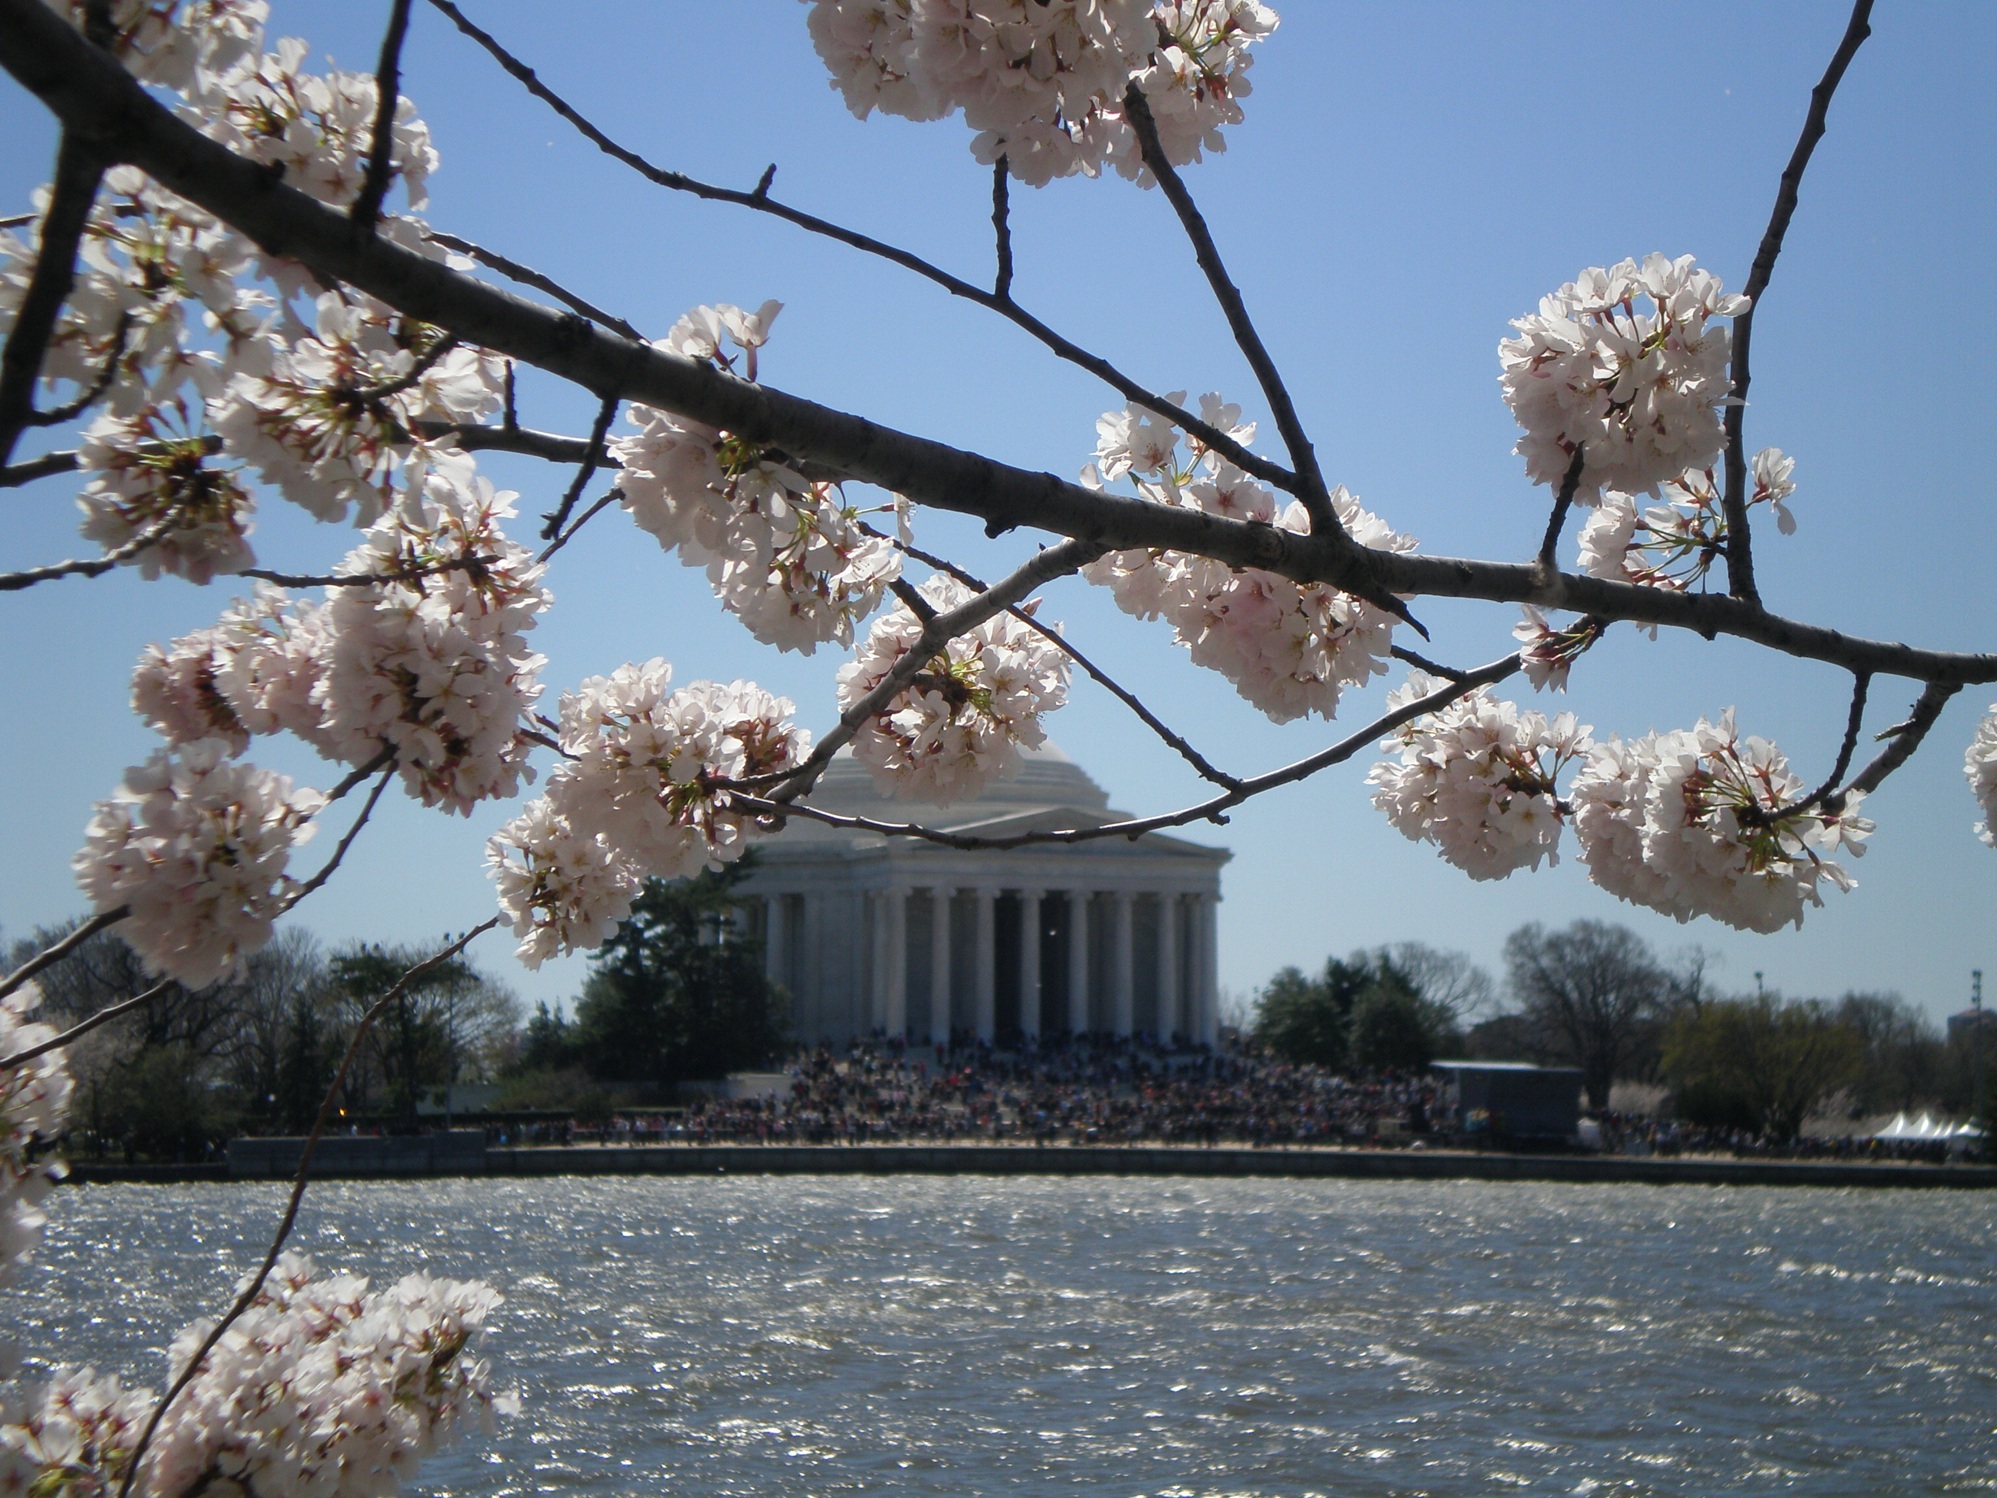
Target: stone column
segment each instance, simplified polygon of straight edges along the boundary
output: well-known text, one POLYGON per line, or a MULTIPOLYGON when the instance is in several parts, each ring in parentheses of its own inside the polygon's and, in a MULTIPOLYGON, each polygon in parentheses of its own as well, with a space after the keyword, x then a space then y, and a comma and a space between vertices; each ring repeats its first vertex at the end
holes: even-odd
POLYGON ((1073 888, 1068 893, 1069 920, 1068 941, 1068 1022, 1071 1033, 1079 1035, 1090 1030, 1089 891, 1073 888))
POLYGON ((930 1037, 933 1043, 947 1044, 950 1038, 952 1014, 951 996, 951 911, 953 890, 947 886, 931 888, 932 905, 930 981, 930 1037))
POLYGON ((890 1036, 905 1037, 907 1028, 907 927, 906 916, 908 891, 906 887, 894 886, 885 893, 887 955, 885 1027, 890 1036))
POLYGON ((1195 979, 1200 995, 1196 1040, 1209 1045, 1217 1043, 1218 1029, 1217 934, 1217 895, 1203 893, 1197 897, 1198 958, 1195 979))
POLYGON ((869 958, 868 1009, 868 1024, 871 1031, 885 1030, 888 1004, 888 894, 884 890, 864 894, 867 922, 869 958))
POLYGON ((1041 982, 1041 926, 1040 905, 1043 892, 1037 889, 1024 889, 1019 892, 1020 912, 1019 1011, 1022 1032, 1030 1039, 1037 1038, 1040 1030, 1041 982))
POLYGON ((1114 1032, 1121 1037, 1131 1036, 1134 1028, 1134 978, 1132 910, 1134 895, 1127 891, 1116 891, 1112 898, 1112 927, 1111 931, 1113 1020, 1114 1032))
POLYGON ((783 983, 785 949, 786 944, 784 927, 785 899, 781 894, 764 896, 765 922, 765 977, 773 983, 783 983))
POLYGON ((1177 917, 1179 897, 1171 892, 1158 894, 1157 955, 1157 1027, 1161 1041, 1168 1043, 1175 1032, 1192 1028, 1181 1019, 1179 983, 1179 937, 1177 917))
POLYGON ((974 890, 976 915, 974 952, 975 962, 975 1026, 978 1039, 988 1044, 996 1039, 996 978, 995 913, 996 889, 981 887, 974 890))

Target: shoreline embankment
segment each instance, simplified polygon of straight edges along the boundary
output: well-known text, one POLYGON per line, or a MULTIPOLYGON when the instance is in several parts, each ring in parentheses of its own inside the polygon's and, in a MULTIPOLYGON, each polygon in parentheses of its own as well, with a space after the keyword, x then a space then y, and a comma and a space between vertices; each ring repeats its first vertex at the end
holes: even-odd
MULTIPOLYGON (((1528 1182, 1616 1184, 1975 1189, 1997 1188, 1997 1165, 1602 1155, 1598 1154, 1298 1147, 1074 1146, 915 1143, 843 1145, 617 1145, 434 1151, 405 1149, 369 1157, 356 1151, 334 1150, 314 1161, 313 1178, 333 1180, 466 1178, 519 1179, 560 1176, 953 1175, 1086 1176, 1528 1182)), ((255 1142, 293 1147, 245 1152, 226 1162, 180 1165, 71 1164, 68 1180, 77 1184, 277 1181, 295 1176, 300 1140, 255 1142)))

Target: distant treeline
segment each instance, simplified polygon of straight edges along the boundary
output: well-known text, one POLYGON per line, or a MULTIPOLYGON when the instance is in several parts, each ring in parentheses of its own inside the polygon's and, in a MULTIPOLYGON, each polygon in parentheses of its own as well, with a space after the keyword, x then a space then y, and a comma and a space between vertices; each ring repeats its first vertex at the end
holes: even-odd
MULTIPOLYGON (((1341 1070, 1415 1069, 1443 1057, 1527 1061, 1580 1068, 1589 1107, 1669 1112, 1693 1124, 1787 1141, 1813 1116, 1851 1120, 1925 1107, 1948 1115, 1990 1117, 1997 1077, 1986 1076, 1984 1097, 1976 1097, 1977 1059, 1973 1034, 1950 1040, 1928 1016, 1897 994, 1849 993, 1836 1000, 1791 999, 1775 993, 1729 995, 1713 988, 1701 953, 1667 963, 1628 928, 1581 920, 1559 932, 1528 924, 1507 939, 1503 988, 1466 957, 1412 943, 1331 958, 1315 976, 1286 967, 1256 997, 1250 1041, 1280 1059, 1341 1070)), ((1997 1072, 1997 1023, 1985 1035, 1990 1072, 1997 1072)))

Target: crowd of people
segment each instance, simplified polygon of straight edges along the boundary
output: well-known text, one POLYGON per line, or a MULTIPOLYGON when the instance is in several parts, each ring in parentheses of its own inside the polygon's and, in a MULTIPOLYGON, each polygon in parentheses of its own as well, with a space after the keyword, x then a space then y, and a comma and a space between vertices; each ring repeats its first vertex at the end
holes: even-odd
MULTIPOLYGON (((1377 1145, 1422 1142, 1435 1133, 1440 1083, 1431 1074, 1351 1077, 1188 1043, 1089 1036, 999 1050, 983 1043, 910 1047, 894 1041, 856 1042, 839 1053, 823 1046, 798 1053, 785 1069, 786 1083, 759 1096, 693 1098, 683 1109, 622 1113, 594 1125, 564 1127, 566 1140, 612 1143, 763 1143, 1014 1142, 1030 1144, 1377 1145)), ((495 1142, 548 1142, 546 1126, 527 1125, 495 1133, 495 1142)))

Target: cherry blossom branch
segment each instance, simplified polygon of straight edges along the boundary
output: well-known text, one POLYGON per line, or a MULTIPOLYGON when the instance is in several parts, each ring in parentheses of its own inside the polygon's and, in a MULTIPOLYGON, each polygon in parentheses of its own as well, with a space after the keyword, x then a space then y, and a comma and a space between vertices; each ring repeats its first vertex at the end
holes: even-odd
POLYGON ((0 979, 0 999, 10 995, 32 978, 68 955, 92 937, 124 918, 129 912, 129 906, 122 905, 90 918, 64 937, 30 958, 17 969, 0 979))
POLYGON ((521 284, 540 290, 557 299, 576 312, 635 341, 644 341, 643 336, 627 321, 604 311, 545 275, 507 257, 456 235, 426 229, 423 236, 433 243, 465 255, 521 284))
MULTIPOLYGON (((1241 784, 1239 778, 1218 769, 1179 734, 1157 717, 1139 698, 1107 674, 1057 630, 1015 604, 1006 611, 1062 651, 1088 675, 1120 701, 1203 778, 1214 784, 1231 789, 1241 784)), ((977 591, 982 592, 987 586, 971 573, 944 558, 892 537, 862 522, 860 530, 890 541, 905 554, 977 591)), ((908 594, 928 608, 927 600, 910 587, 908 594)), ((898 588, 896 593, 914 608, 914 602, 898 588)))
POLYGON ((1225 266, 1208 226, 1163 148, 1146 97, 1134 81, 1125 90, 1125 115, 1137 138, 1144 160, 1176 214, 1236 342, 1255 376, 1303 486, 1299 493, 1315 535, 1344 538, 1344 528, 1332 510, 1329 492, 1310 441, 1285 384, 1225 266))
POLYGON ((993 295, 998 299, 1009 302, 1014 267, 1009 222, 1009 162, 1002 153, 994 164, 992 221, 994 226, 996 268, 993 295))
POLYGON ((1879 734, 1877 738, 1888 742, 1887 747, 1848 785, 1846 793, 1870 794, 1912 756, 1935 723, 1946 704, 1962 687, 1958 683, 1930 683, 1915 703, 1907 719, 1879 734))
POLYGON ((241 569, 238 575, 257 579, 288 587, 362 587, 402 582, 462 570, 477 570, 494 564, 500 558, 489 554, 476 554, 437 562, 418 564, 388 571, 351 574, 293 574, 255 567, 241 569))
POLYGON ((605 442, 609 428, 620 406, 619 398, 612 396, 603 401, 586 442, 585 452, 577 474, 555 510, 545 515, 542 539, 551 541, 557 538, 587 484, 603 461, 605 442))
MULTIPOLYGON (((338 869, 348 851, 370 818, 378 802, 394 775, 396 767, 391 763, 384 768, 355 819, 339 842, 327 863, 314 875, 298 887, 284 903, 282 911, 287 912, 324 885, 338 869)), ((388 750, 385 756, 392 761, 394 751, 388 750)))
POLYGON ((115 379, 127 348, 132 321, 130 313, 120 313, 114 332, 112 346, 96 376, 74 399, 50 410, 32 412, 25 423, 32 428, 62 425, 75 419, 104 397, 115 379))
POLYGON ((372 234, 380 215, 394 165, 391 160, 394 122, 400 95, 399 84, 400 60, 410 18, 411 0, 392 0, 390 15, 380 52, 376 73, 376 100, 369 151, 361 188, 348 213, 356 234, 372 234))
POLYGON ((622 488, 612 488, 594 502, 564 531, 548 544, 536 558, 537 565, 543 563, 566 546, 583 527, 605 508, 623 498, 622 488))
POLYGON ((139 993, 101 1008, 79 1023, 47 1040, 0 1059, 0 1075, 9 1072, 48 1053, 65 1047, 108 1022, 145 1005, 169 988, 175 980, 168 978, 139 993))
MULTIPOLYGON (((65 128, 59 147, 49 204, 42 221, 37 258, 27 287, 15 311, 13 326, 0 353, 0 465, 8 462, 21 432, 31 423, 34 413, 34 388, 63 307, 73 287, 77 254, 108 162, 81 135, 65 128)), ((78 33, 71 32, 81 46, 90 47, 78 33)))
POLYGON ((65 450, 48 453, 22 463, 0 467, 0 488, 19 487, 46 477, 75 470, 81 457, 77 452, 65 450))
POLYGON ((1168 548, 1355 592, 1371 583, 1395 593, 1523 603, 1742 639, 1845 668, 1955 684, 1997 680, 1997 656, 1932 650, 1860 638, 1771 614, 1758 604, 1720 593, 1694 594, 1568 574, 1541 578, 1533 565, 1382 552, 1097 491, 869 421, 609 333, 572 314, 559 314, 377 237, 354 244, 344 218, 177 119, 38 0, 0 0, 0 62, 67 125, 245 233, 268 252, 299 260, 420 320, 452 328, 474 344, 530 363, 599 393, 610 392, 717 426, 938 508, 976 515, 993 531, 1028 525, 1107 549, 1168 548))
POLYGON ((1030 831, 1003 837, 986 837, 946 832, 912 823, 897 823, 827 811, 807 805, 782 806, 773 800, 738 795, 735 799, 743 808, 775 815, 795 815, 829 826, 911 838, 963 850, 1001 850, 1041 844, 1073 844, 1120 837, 1133 841, 1147 833, 1204 821, 1225 825, 1227 811, 1266 791, 1302 780, 1354 756, 1393 729, 1446 705, 1473 690, 1502 680, 1520 670, 1520 658, 1514 653, 1479 668, 1421 698, 1383 715, 1362 729, 1319 752, 1265 774, 1241 780, 1230 791, 1173 812, 1079 828, 1030 831))
POLYGON ((497 926, 502 918, 496 914, 407 971, 363 1013, 326 1091, 312 1128, 305 1140, 287 1204, 262 1263, 225 1315, 217 1321, 157 1403, 131 1454, 117 1497, 129 1498, 142 1460, 169 1408, 198 1373, 207 1357, 259 1296, 292 1231, 309 1181, 312 1158, 332 1115, 337 1098, 368 1034, 389 1005, 402 996, 414 981, 457 956, 472 940, 497 926))
POLYGON ((1855 675, 1847 722, 1833 768, 1822 783, 1803 803, 1805 807, 1826 804, 1837 791, 1849 769, 1860 733, 1871 680, 1870 674, 1861 672, 1855 675))
POLYGON ((327 802, 331 804, 343 798, 368 778, 394 761, 397 753, 393 746, 385 745, 376 755, 354 769, 327 793, 327 802))
POLYGON ((330 392, 357 404, 374 404, 414 388, 438 362, 462 342, 458 335, 450 333, 434 341, 403 374, 372 386, 356 387, 335 386, 330 392))
POLYGON ((731 782, 737 786, 777 785, 767 805, 784 804, 810 791, 827 764, 866 720, 880 711, 912 681, 950 641, 1025 599, 1032 591, 1055 578, 1075 572, 1100 555, 1101 548, 1080 540, 1070 540, 1042 550, 1004 579, 955 608, 933 614, 894 665, 870 691, 845 712, 804 761, 795 768, 731 782))
POLYGON ((172 510, 141 533, 98 558, 76 559, 11 573, 0 574, 0 592, 19 591, 41 583, 71 576, 95 577, 103 575, 142 551, 158 543, 175 528, 176 516, 172 510))
POLYGON ((1029 334, 1062 359, 1088 371, 1130 400, 1178 425, 1248 473, 1290 493, 1299 493, 1301 481, 1296 474, 1253 452, 1191 412, 1145 388, 1104 359, 1078 346, 1020 307, 1006 291, 988 291, 902 249, 789 206, 768 196, 769 174, 750 192, 720 187, 656 165, 608 136, 541 80, 532 69, 466 16, 452 0, 430 0, 462 33, 482 47, 505 70, 594 145, 656 185, 706 200, 731 204, 774 216, 799 228, 900 266, 956 296, 992 311, 1029 334))
POLYGON ((1743 290, 1749 301, 1748 309, 1732 321, 1732 402, 1723 417, 1726 435, 1724 510, 1728 529, 1727 550, 1729 591, 1746 601, 1758 602, 1759 594, 1754 571, 1747 505, 1744 412, 1751 380, 1750 360, 1753 323, 1797 206, 1802 178, 1815 148, 1824 135, 1831 100, 1857 50, 1869 36, 1872 0, 1856 0, 1843 39, 1815 89, 1801 134, 1781 177, 1776 202, 1743 290))
POLYGON ((1576 448, 1559 489, 1537 557, 1538 571, 1550 579, 1558 574, 1556 555, 1558 545, 1584 467, 1586 443, 1579 443, 1576 448))

